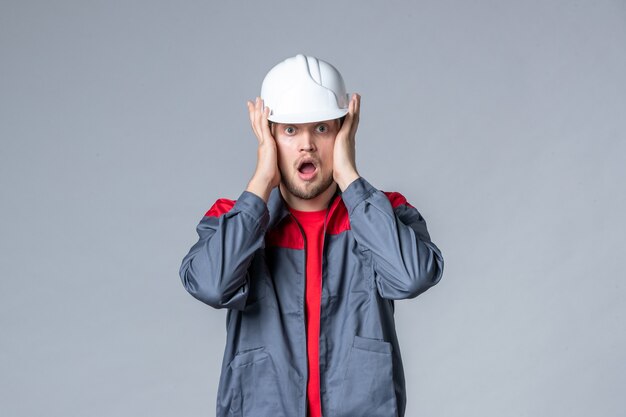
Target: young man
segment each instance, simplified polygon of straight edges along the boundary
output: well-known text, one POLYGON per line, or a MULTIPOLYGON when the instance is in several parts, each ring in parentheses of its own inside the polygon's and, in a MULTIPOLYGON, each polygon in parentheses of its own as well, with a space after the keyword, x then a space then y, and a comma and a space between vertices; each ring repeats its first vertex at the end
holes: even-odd
POLYGON ((265 77, 260 98, 248 103, 250 122, 258 140, 257 167, 246 189, 236 201, 221 199, 206 213, 197 228, 199 239, 183 260, 180 275, 186 290, 199 300, 215 308, 227 308, 227 338, 217 399, 217 416, 288 417, 403 417, 406 403, 404 372, 394 324, 394 300, 415 297, 437 283, 443 272, 443 260, 439 249, 431 242, 423 217, 398 193, 381 193, 358 174, 355 162, 355 136, 359 120, 360 95, 347 96, 342 77, 333 66, 317 58, 299 55, 279 63, 265 77))

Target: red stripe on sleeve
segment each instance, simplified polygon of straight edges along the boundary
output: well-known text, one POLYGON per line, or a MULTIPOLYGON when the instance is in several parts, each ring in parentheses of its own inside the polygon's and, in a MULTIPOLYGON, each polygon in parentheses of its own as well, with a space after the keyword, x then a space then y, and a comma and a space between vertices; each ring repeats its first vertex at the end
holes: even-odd
POLYGON ((401 194, 397 192, 384 192, 391 204, 394 209, 399 206, 401 205, 405 205, 409 207, 414 208, 411 204, 409 204, 405 197, 401 194))
POLYGON ((218 217, 226 213, 232 209, 235 204, 236 200, 222 199, 218 199, 213 205, 205 214, 205 216, 209 216, 218 217))

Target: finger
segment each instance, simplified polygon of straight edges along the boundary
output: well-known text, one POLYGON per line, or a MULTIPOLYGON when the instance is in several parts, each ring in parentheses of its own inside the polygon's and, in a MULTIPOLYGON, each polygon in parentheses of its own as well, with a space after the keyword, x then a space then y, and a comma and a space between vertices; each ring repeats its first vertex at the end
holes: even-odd
POLYGON ((256 128, 262 143, 266 140, 271 140, 272 136, 269 128, 269 124, 268 120, 270 109, 264 106, 264 99, 259 98, 257 110, 257 123, 256 128))
POLYGON ((262 129, 264 137, 265 138, 269 139, 273 139, 273 136, 271 132, 268 119, 270 112, 270 108, 268 107, 264 107, 262 122, 262 129))
POLYGON ((337 136, 346 135, 349 133, 352 125, 353 116, 350 110, 350 105, 348 111, 346 115, 342 125, 339 131, 337 136))
POLYGON ((248 101, 247 104, 249 113, 249 117, 252 129, 257 139, 259 139, 259 135, 258 130, 256 126, 256 105, 252 101, 248 101))
POLYGON ((259 97, 258 110, 258 124, 257 128, 258 128, 260 134, 263 135, 265 130, 265 126, 267 123, 266 109, 264 106, 264 100, 260 98, 259 97))
POLYGON ((259 144, 262 144, 264 142, 263 131, 263 100, 259 97, 257 97, 254 104, 254 130, 256 135, 259 140, 259 144))
POLYGON ((359 110, 359 103, 358 96, 355 92, 351 97, 349 104, 349 112, 353 115, 354 115, 358 114, 359 110))
POLYGON ((354 108, 352 123, 351 122, 350 137, 354 137, 356 133, 358 127, 360 115, 360 99, 361 97, 356 92, 353 97, 354 97, 354 105, 353 110, 354 108))
POLYGON ((247 108, 249 113, 249 117, 252 128, 254 129, 254 106, 252 102, 253 101, 248 100, 246 104, 247 104, 247 108))
POLYGON ((353 94, 350 99, 348 106, 348 112, 345 117, 340 129, 338 133, 338 136, 342 135, 346 135, 350 134, 352 130, 352 126, 354 122, 355 109, 354 105, 355 95, 353 94))
POLYGON ((261 143, 262 143, 263 139, 262 134, 262 101, 259 96, 258 98, 257 96, 255 103, 255 132, 261 143))
POLYGON ((262 122, 263 120, 263 128, 268 127, 269 127, 269 116, 271 112, 271 109, 268 107, 264 106, 263 109, 262 122))

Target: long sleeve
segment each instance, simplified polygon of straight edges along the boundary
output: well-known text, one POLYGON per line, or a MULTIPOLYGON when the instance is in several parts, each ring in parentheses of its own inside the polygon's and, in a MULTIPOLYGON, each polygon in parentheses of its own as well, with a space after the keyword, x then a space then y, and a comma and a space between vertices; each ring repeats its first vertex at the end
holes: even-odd
POLYGON ((363 178, 359 178, 349 185, 341 195, 348 210, 351 228, 357 242, 364 250, 370 252, 373 262, 378 291, 381 297, 389 299, 414 298, 440 281, 443 271, 443 258, 440 251, 435 244, 431 242, 425 221, 417 210, 406 202, 400 194, 393 193, 394 207, 386 194, 376 189, 363 178))
POLYGON ((225 212, 224 200, 219 200, 203 218, 197 227, 199 239, 184 258, 180 270, 180 277, 186 290, 197 299, 215 308, 229 308, 243 310, 249 291, 249 277, 247 271, 255 252, 262 247, 265 233, 269 220, 269 214, 265 202, 259 197, 245 190, 231 208, 225 212))

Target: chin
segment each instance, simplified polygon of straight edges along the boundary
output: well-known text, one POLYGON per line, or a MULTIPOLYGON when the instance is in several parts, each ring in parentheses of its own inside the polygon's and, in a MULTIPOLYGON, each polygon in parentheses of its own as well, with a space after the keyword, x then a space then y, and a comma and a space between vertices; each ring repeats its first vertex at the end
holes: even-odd
MULTIPOLYGON (((308 200, 315 198, 325 192, 328 188, 332 186, 333 182, 332 175, 329 178, 313 183, 308 187, 304 187, 294 182, 290 181, 283 181, 284 187, 293 195, 301 199, 308 200)), ((299 178, 297 182, 301 182, 299 178)))

